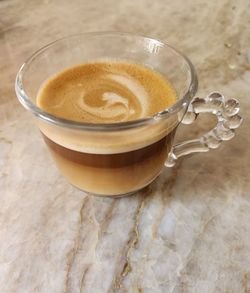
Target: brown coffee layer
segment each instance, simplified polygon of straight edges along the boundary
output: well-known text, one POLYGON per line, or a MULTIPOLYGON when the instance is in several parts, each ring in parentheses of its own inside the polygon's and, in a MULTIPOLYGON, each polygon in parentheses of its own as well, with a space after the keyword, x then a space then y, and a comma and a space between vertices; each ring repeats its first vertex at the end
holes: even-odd
POLYGON ((148 159, 158 153, 167 148, 167 145, 171 144, 173 133, 171 133, 162 139, 146 147, 132 151, 127 152, 123 153, 113 154, 93 154, 80 152, 66 148, 54 142, 43 134, 43 137, 47 145, 56 153, 65 159, 73 162, 78 164, 82 164, 88 166, 96 167, 101 168, 119 168, 138 163, 141 161, 148 159))

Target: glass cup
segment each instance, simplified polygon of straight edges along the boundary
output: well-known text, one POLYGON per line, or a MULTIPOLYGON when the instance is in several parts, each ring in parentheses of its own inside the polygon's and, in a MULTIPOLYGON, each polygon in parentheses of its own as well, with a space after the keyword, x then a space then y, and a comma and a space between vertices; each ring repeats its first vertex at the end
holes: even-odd
POLYGON ((171 167, 179 157, 196 152, 204 152, 218 147, 222 141, 231 139, 234 135, 234 130, 240 125, 242 118, 238 115, 239 109, 239 103, 233 99, 225 101, 224 97, 218 92, 211 93, 203 99, 194 97, 198 84, 195 70, 190 60, 177 50, 165 43, 154 39, 125 33, 105 32, 74 35, 58 40, 44 47, 31 56, 22 66, 17 75, 15 84, 17 96, 22 105, 32 113, 46 143, 61 173, 75 186, 86 192, 94 195, 115 197, 127 195, 141 189, 151 183, 159 174, 164 166, 171 167), (66 68, 90 61, 108 59, 123 60, 143 64, 150 67, 164 75, 170 82, 176 91, 177 99, 176 103, 170 107, 159 112, 152 116, 133 121, 105 124, 80 123, 56 117, 44 111, 36 105, 36 101, 38 90, 47 79, 66 68), (217 116, 218 120, 217 126, 200 138, 173 145, 174 136, 179 123, 192 123, 199 113, 211 113, 217 116))

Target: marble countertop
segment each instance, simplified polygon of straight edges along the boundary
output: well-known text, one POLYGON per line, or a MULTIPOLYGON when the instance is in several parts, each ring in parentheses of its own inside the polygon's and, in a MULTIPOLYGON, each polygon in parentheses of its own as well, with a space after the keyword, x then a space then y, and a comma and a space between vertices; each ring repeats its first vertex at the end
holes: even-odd
MULTIPOLYGON (((105 0, 89 1, 44 0, 38 1, 5 0, 0 2, 0 217, 0 293, 19 292, 72 292, 97 293, 110 292, 153 293, 157 292, 172 293, 215 293, 250 293, 250 287, 250 120, 250 47, 250 6, 248 0, 192 1, 105 0), (224 144, 217 150, 184 158, 172 169, 165 169, 157 180, 146 189, 131 197, 118 200, 98 198, 88 196, 70 186, 60 175, 54 165, 30 116, 17 101, 14 90, 14 81, 17 70, 27 57, 42 46, 56 39, 73 33, 100 30, 122 30, 157 37, 178 47, 190 57, 198 71, 200 88, 197 94, 201 96, 213 90, 219 90, 229 98, 238 98, 241 104, 244 121, 233 140, 224 144)), ((207 125, 202 121, 198 131, 207 125)), ((194 135, 198 130, 190 129, 194 135)))

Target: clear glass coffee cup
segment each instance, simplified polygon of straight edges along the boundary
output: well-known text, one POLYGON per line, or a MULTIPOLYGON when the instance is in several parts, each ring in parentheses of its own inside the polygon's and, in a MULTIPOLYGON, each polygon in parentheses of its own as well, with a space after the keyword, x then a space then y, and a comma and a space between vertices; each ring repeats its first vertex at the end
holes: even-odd
POLYGON ((35 121, 59 169, 71 184, 89 194, 101 196, 118 197, 131 194, 150 184, 160 173, 164 166, 172 167, 179 157, 197 152, 206 152, 211 149, 217 148, 221 143, 234 137, 235 129, 241 124, 242 120, 238 113, 240 108, 237 100, 233 99, 225 100, 222 94, 215 92, 211 93, 204 98, 194 98, 198 85, 195 69, 189 59, 173 47, 156 39, 124 33, 114 32, 102 32, 98 33, 88 33, 70 36, 56 41, 42 48, 31 56, 22 66, 17 74, 15 87, 17 96, 22 105, 35 116, 35 121), (152 116, 132 121, 105 124, 85 123, 68 120, 51 115, 38 107, 36 101, 38 92, 42 84, 54 75, 66 68, 92 61, 112 59, 137 63, 147 66, 162 74, 171 84, 176 91, 177 99, 176 103, 170 107, 159 112, 152 116), (215 128, 199 138, 174 145, 174 139, 176 131, 180 123, 191 124, 196 118, 199 113, 213 113, 217 118, 218 122, 215 128))

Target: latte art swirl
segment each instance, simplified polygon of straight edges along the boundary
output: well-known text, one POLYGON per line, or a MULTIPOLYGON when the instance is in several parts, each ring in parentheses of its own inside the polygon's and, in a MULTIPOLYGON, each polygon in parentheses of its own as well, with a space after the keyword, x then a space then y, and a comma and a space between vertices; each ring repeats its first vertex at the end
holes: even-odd
MULTIPOLYGON (((78 109, 78 111, 82 111, 84 115, 88 117, 96 120, 103 119, 107 121, 124 121, 141 118, 145 116, 147 112, 148 106, 148 102, 149 98, 147 93, 142 85, 136 80, 128 76, 119 75, 111 74, 107 74, 99 78, 106 83, 104 84, 109 84, 112 80, 110 88, 118 89, 120 90, 116 92, 106 91, 101 94, 101 96, 95 96, 95 98, 100 100, 104 104, 100 106, 89 105, 85 98, 87 95, 91 96, 91 92, 96 91, 95 87, 92 87, 92 91, 88 93, 84 90, 81 95, 77 100, 76 106, 78 109), (112 82, 116 83, 115 88, 112 82), (127 93, 131 93, 129 97, 127 93)), ((98 83, 96 86, 98 87, 98 83)))
POLYGON ((96 123, 111 123, 127 121, 148 117, 162 110, 175 102, 176 98, 174 91, 168 82, 162 75, 142 65, 133 63, 113 61, 108 62, 100 61, 96 62, 79 65, 65 70, 47 81, 38 93, 37 102, 38 106, 52 115, 74 121, 96 123))

